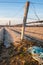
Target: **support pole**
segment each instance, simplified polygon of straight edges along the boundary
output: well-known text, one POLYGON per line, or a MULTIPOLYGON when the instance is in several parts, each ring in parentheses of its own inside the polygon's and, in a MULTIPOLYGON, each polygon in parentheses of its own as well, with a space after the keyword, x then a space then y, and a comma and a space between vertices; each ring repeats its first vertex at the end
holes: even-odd
POLYGON ((25 27, 27 18, 28 11, 30 2, 26 2, 24 13, 24 16, 22 28, 21 36, 21 40, 25 39, 24 38, 25 27))

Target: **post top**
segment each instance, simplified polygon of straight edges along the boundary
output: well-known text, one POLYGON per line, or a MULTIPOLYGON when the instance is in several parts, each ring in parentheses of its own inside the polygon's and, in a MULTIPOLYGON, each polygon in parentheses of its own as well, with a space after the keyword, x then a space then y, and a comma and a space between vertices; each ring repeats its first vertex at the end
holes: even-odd
POLYGON ((30 2, 28 1, 27 0, 26 5, 29 6, 30 2))

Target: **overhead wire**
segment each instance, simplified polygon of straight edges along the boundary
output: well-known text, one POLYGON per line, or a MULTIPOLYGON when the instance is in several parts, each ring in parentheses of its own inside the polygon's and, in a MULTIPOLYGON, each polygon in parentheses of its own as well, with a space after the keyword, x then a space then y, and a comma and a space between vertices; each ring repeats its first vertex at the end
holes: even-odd
POLYGON ((26 3, 24 2, 12 2, 4 1, 0 1, 0 3, 19 3, 17 4, 22 3, 26 3))
POLYGON ((28 18, 26 19, 37 20, 36 18, 35 18, 28 18))
MULTIPOLYGON (((6 1, 0 1, 0 3, 19 3, 17 4, 22 3, 26 3, 24 2, 12 2, 8 1, 10 2, 6 1)), ((43 3, 33 2, 29 2, 32 4, 36 4, 43 5, 43 3)))
MULTIPOLYGON (((29 3, 32 4, 33 9, 34 13, 38 20, 40 20, 39 16, 38 16, 36 11, 34 3, 35 4, 43 5, 43 3, 39 3, 31 2, 29 3)), ((16 4, 23 3, 24 4, 26 2, 14 2, 2 1, 4 2, 0 1, 0 3, 18 3, 16 4)), ((29 18, 27 19, 35 20, 37 19, 29 18)), ((17 14, 18 15, 21 11, 17 14)), ((24 8, 24 7, 25 6, 21 7, 24 8)), ((21 10, 21 9, 20 8, 20 10, 21 10)))
POLYGON ((35 7, 36 6, 32 4, 33 11, 38 20, 39 22, 40 20, 40 19, 36 11, 35 7))
POLYGON ((34 4, 43 5, 43 3, 35 2, 31 2, 29 3, 34 4))
MULTIPOLYGON (((19 3, 17 4, 22 3, 26 3, 22 1, 20 2, 21 1, 17 2, 12 1, 14 2, 10 1, 0 1, 0 3, 19 3)), ((32 2, 30 1, 31 4, 36 4, 43 5, 43 3, 36 2, 32 2)))

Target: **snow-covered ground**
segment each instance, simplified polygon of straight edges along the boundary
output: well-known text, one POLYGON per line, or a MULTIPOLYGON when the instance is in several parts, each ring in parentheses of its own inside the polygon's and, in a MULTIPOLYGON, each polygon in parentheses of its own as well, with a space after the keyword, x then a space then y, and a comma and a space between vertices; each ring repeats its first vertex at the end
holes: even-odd
POLYGON ((3 31, 4 31, 2 27, 0 30, 0 43, 3 43, 3 31))
POLYGON ((15 42, 17 43, 19 39, 20 41, 20 36, 10 29, 11 28, 3 27, 5 28, 1 28, 0 31, 0 42, 3 42, 6 48, 7 48, 11 46, 11 44, 16 45, 15 42))
POLYGON ((5 34, 4 38, 5 36, 4 45, 7 47, 5 48, 10 47, 11 43, 15 42, 14 41, 14 39, 12 35, 13 33, 7 28, 5 28, 5 34))

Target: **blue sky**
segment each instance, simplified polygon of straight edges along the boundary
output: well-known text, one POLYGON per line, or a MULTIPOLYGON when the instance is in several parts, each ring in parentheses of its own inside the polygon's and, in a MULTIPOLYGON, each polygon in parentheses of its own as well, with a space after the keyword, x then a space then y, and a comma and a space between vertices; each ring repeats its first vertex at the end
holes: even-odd
POLYGON ((28 21, 33 21, 35 19, 38 20, 37 17, 35 16, 35 14, 34 14, 34 7, 35 7, 35 10, 39 18, 40 18, 40 20, 43 20, 43 4, 40 4, 43 3, 43 0, 0 0, 0 20, 1 21, 0 24, 6 24, 8 22, 8 20, 14 20, 12 21, 12 24, 15 24, 15 23, 22 23, 22 20, 24 15, 24 7, 25 7, 25 3, 26 3, 26 1, 29 1, 34 3, 39 3, 39 4, 32 4, 31 2, 29 7, 28 17, 29 18, 28 21), (18 2, 17 4, 16 2, 18 2), (15 3, 14 3, 15 2, 15 3), (31 19, 32 18, 32 19, 31 19), (7 20, 7 21, 6 20, 7 20), (15 21, 15 22, 14 22, 15 21))

